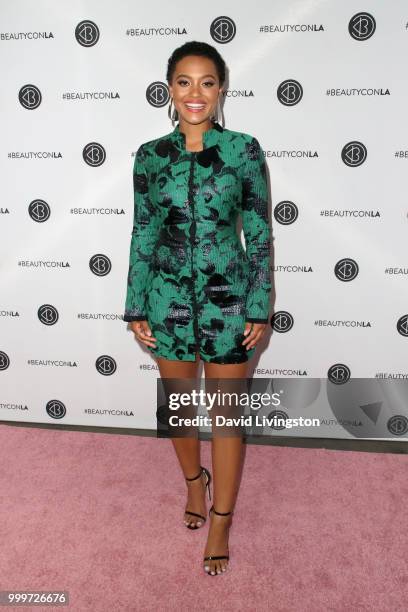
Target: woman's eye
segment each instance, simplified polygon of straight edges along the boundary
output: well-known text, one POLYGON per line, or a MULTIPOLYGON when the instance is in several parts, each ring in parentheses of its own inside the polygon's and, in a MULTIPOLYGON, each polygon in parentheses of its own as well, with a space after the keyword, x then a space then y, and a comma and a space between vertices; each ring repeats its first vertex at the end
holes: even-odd
MULTIPOLYGON (((187 83, 188 85, 188 81, 184 79, 182 79, 178 81, 177 80, 177 84, 182 86, 187 83)), ((204 85, 212 87, 214 84, 215 83, 211 81, 207 81, 203 83, 204 85)))

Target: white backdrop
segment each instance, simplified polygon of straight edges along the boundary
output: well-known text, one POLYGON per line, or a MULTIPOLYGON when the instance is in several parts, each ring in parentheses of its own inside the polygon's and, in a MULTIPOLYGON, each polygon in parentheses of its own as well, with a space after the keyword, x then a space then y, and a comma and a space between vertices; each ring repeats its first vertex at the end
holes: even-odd
MULTIPOLYGON (((166 65, 173 50, 188 40, 203 40, 217 47, 230 69, 224 107, 225 127, 256 135, 265 153, 269 170, 274 253, 271 331, 253 365, 253 377, 318 378, 343 369, 353 378, 406 378, 408 361, 407 220, 406 182, 408 161, 406 52, 408 40, 408 14, 405 1, 370 1, 367 14, 359 2, 264 0, 253 3, 207 2, 196 13, 189 2, 80 1, 2 1, 0 33, 2 78, 0 162, 2 197, 0 205, 0 419, 120 427, 155 428, 157 366, 150 354, 137 343, 123 318, 133 207, 132 157, 141 143, 173 130, 167 115, 166 65)), ((351 438, 354 432, 335 421, 318 435, 351 438)), ((393 411, 383 405, 374 422, 386 424, 393 411)), ((317 433, 291 431, 289 435, 313 435, 317 433)))

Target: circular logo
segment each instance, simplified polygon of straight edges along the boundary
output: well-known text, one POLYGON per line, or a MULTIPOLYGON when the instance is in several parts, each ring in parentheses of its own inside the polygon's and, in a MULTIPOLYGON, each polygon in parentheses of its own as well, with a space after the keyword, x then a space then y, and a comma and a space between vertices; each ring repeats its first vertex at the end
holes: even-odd
POLYGON ((59 320, 59 315, 57 309, 53 306, 49 304, 44 304, 38 308, 37 314, 38 314, 39 321, 46 325, 53 325, 59 320))
POLYGON ((274 216, 275 220, 281 224, 285 225, 289 225, 293 223, 297 220, 298 216, 298 208, 293 202, 289 201, 283 201, 278 203, 275 207, 274 212, 274 216))
POLYGON ((391 434, 398 436, 404 435, 408 430, 408 420, 406 416, 402 415, 393 415, 387 422, 387 427, 391 434))
POLYGON ((110 273, 111 269, 111 262, 109 258, 105 255, 101 254, 96 254, 92 256, 89 262, 89 266, 92 272, 97 276, 105 276, 110 273))
POLYGON ((356 141, 352 141, 343 146, 341 153, 341 159, 347 166, 352 167, 356 167, 362 165, 366 161, 367 155, 367 150, 364 144, 360 142, 356 141))
POLYGON ((277 332, 282 333, 288 332, 293 326, 294 320, 291 314, 285 311, 279 311, 274 313, 271 319, 271 325, 273 329, 277 332))
POLYGON ((348 258, 343 258, 336 263, 334 269, 334 273, 337 279, 346 282, 354 280, 357 276, 359 272, 359 268, 357 263, 355 260, 348 258))
POLYGON ((8 355, 2 351, 0 351, 0 371, 8 369, 10 362, 8 355))
POLYGON ((76 26, 75 31, 75 38, 79 44, 85 47, 89 47, 93 46, 98 42, 100 34, 98 26, 92 21, 88 20, 83 20, 76 26))
POLYGON ((66 414, 66 409, 64 404, 59 400, 54 399, 47 402, 46 407, 46 411, 49 416, 54 419, 59 419, 63 418, 66 414))
POLYGON ((35 221, 40 223, 44 222, 48 220, 50 216, 50 208, 46 201, 39 199, 31 201, 28 208, 28 212, 31 219, 35 221))
POLYGON ((214 41, 221 44, 229 43, 235 36, 236 32, 236 26, 234 22, 230 17, 224 16, 219 16, 213 20, 210 26, 210 34, 214 41))
POLYGON ((18 98, 20 103, 25 109, 32 110, 38 108, 42 100, 42 96, 40 90, 36 86, 31 84, 27 84, 22 87, 19 91, 18 98))
POLYGON ((407 337, 408 337, 408 314, 401 316, 397 322, 397 330, 402 336, 407 337))
POLYGON ((327 377, 329 381, 335 384, 343 384, 349 381, 351 374, 350 369, 344 364, 333 364, 329 369, 327 373, 327 377))
POLYGON ((110 356, 106 355, 102 355, 97 358, 95 363, 97 371, 101 374, 105 376, 112 375, 116 371, 117 367, 115 360, 110 356))
POLYGON ((106 153, 104 148, 101 144, 94 142, 86 144, 83 150, 83 158, 86 163, 92 167, 96 167, 102 165, 105 161, 106 157, 106 153))
POLYGON ((286 429, 286 423, 287 418, 288 420, 288 415, 285 411, 281 410, 272 410, 268 415, 268 420, 276 419, 277 422, 278 418, 280 420, 284 420, 285 422, 280 424, 278 421, 276 424, 273 423, 269 426, 271 429, 278 430, 286 429))
POLYGON ((280 103, 287 106, 291 106, 295 105, 300 102, 303 96, 303 90, 301 84, 297 81, 293 79, 287 79, 281 83, 278 87, 277 92, 277 97, 280 103))
POLYGON ((361 12, 356 14, 350 19, 348 27, 348 31, 352 38, 359 41, 366 40, 371 37, 374 33, 376 28, 376 23, 374 17, 370 14, 365 12, 361 12))
POLYGON ((156 416, 157 420, 160 425, 165 425, 167 428, 169 425, 169 419, 172 414, 173 414, 170 410, 168 405, 167 403, 159 406, 158 407, 156 411, 156 416))
POLYGON ((155 107, 161 107, 165 106, 168 102, 170 98, 169 90, 166 83, 159 81, 155 81, 148 86, 146 90, 146 98, 149 104, 155 107))

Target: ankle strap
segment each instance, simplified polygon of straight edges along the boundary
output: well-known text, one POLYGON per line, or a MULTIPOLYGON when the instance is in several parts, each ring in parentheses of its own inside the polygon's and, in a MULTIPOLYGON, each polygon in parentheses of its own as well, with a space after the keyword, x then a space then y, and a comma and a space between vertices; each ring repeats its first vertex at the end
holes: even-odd
POLYGON ((221 512, 216 511, 213 505, 212 505, 209 511, 209 512, 213 511, 214 513, 218 515, 225 516, 232 514, 233 514, 233 510, 228 512, 223 513, 221 512))
POLYGON ((200 467, 200 471, 198 475, 192 478, 186 478, 187 481, 192 481, 197 479, 201 476, 203 471, 203 467, 201 465, 200 467))

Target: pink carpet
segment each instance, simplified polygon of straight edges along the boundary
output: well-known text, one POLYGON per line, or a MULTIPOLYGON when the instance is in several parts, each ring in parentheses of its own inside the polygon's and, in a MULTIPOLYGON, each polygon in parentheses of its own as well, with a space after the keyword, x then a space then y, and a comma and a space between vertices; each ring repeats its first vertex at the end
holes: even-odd
MULTIPOLYGON (((408 609, 408 509, 407 456, 398 455, 248 445, 243 480, 230 534, 230 566, 225 574, 212 577, 205 574, 201 563, 207 528, 189 532, 182 523, 186 490, 170 440, 162 439, 17 427, 0 425, 0 489, 1 493, 0 540, 0 589, 69 590, 70 606, 58 608, 84 612, 182 610, 302 612, 353 611, 398 612, 408 609)), ((208 442, 204 442, 202 463, 211 469, 208 442)), ((56 608, 24 607, 36 611, 56 608)))

